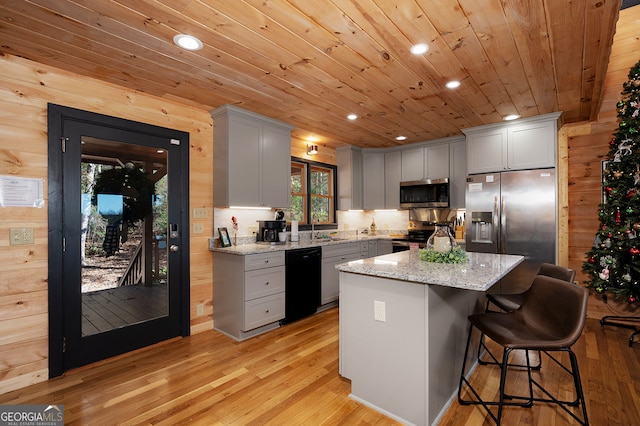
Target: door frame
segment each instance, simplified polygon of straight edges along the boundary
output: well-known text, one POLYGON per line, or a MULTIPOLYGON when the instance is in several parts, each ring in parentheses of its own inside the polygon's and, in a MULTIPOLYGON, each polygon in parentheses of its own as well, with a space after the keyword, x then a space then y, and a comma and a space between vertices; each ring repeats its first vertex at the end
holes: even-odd
MULTIPOLYGON (((190 299, 189 200, 189 133, 161 127, 49 103, 48 108, 48 256, 49 271, 48 284, 49 308, 49 378, 62 375, 67 369, 64 364, 65 336, 65 322, 63 280, 63 271, 60 266, 63 262, 63 201, 64 189, 63 146, 65 139, 63 134, 65 120, 125 130, 131 132, 148 134, 174 141, 180 146, 180 166, 182 173, 173 179, 179 179, 180 196, 175 198, 180 200, 180 229, 182 229, 182 243, 180 249, 180 266, 179 282, 172 285, 180 285, 180 296, 179 335, 183 337, 190 335, 190 299)), ((144 342, 149 345, 158 341, 144 342)))

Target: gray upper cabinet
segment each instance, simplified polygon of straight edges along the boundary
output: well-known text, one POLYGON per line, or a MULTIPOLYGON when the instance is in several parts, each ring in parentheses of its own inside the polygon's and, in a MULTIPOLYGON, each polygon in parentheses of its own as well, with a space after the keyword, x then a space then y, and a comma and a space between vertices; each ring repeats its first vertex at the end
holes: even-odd
POLYGON ((408 149, 402 150, 402 181, 413 181, 425 179, 437 179, 449 177, 449 143, 408 149))
POLYGON ((385 157, 383 152, 363 152, 362 156, 363 172, 363 206, 364 210, 385 209, 385 157))
POLYGON ((424 179, 433 179, 448 178, 450 175, 450 170, 449 159, 450 155, 449 150, 449 144, 442 144, 440 145, 428 146, 424 148, 424 179))
POLYGON ((399 189, 402 176, 401 173, 402 168, 401 163, 401 151, 389 151, 384 154, 385 158, 384 166, 385 180, 385 209, 399 209, 399 202, 400 198, 399 189))
POLYGON ((495 172, 506 170, 517 170, 556 166, 557 136, 559 125, 560 112, 520 120, 513 122, 496 124, 463 129, 467 143, 467 166, 469 174, 495 172))
POLYGON ((465 208, 464 192, 467 171, 466 154, 466 141, 463 136, 439 139, 430 145, 421 144, 417 146, 396 147, 388 149, 363 149, 351 146, 338 148, 336 152, 338 171, 338 210, 353 210, 398 209, 400 197, 399 192, 400 182, 427 179, 449 178, 451 187, 451 208, 465 208))
POLYGON ((450 173, 449 177, 450 181, 450 207, 453 209, 458 209, 465 208, 465 200, 466 178, 467 174, 466 165, 466 144, 464 138, 460 138, 458 142, 452 142, 449 146, 450 153, 449 158, 450 159, 449 166, 450 173))
POLYGON ((214 121, 214 206, 221 207, 235 206, 258 207, 288 207, 290 203, 290 173, 291 131, 293 127, 285 123, 229 105, 225 105, 210 112, 214 121))
POLYGON ((348 146, 336 149, 336 157, 338 181, 338 210, 358 210, 363 209, 362 162, 362 151, 359 147, 348 146))
POLYGON ((424 147, 420 147, 416 148, 405 149, 401 151, 402 165, 402 181, 411 181, 422 180, 424 175, 424 147))

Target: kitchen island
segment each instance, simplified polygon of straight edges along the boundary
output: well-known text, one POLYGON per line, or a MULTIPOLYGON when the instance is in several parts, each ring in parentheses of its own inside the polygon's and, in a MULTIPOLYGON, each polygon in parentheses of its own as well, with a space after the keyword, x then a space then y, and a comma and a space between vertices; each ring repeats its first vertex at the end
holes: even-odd
POLYGON ((484 310, 484 292, 525 259, 521 256, 474 253, 468 253, 469 261, 464 264, 440 264, 421 261, 417 251, 413 250, 344 263, 336 267, 340 272, 340 375, 351 380, 351 397, 406 424, 425 425, 436 424, 456 394, 468 330, 467 315, 484 310))

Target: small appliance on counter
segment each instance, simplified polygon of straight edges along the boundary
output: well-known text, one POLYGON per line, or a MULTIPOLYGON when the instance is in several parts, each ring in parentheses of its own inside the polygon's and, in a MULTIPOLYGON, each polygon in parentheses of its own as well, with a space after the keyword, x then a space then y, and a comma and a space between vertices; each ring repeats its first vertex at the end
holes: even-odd
POLYGON ((286 231, 286 220, 266 220, 264 221, 258 221, 258 232, 256 236, 256 242, 258 243, 281 244, 286 243, 279 241, 279 233, 286 231))

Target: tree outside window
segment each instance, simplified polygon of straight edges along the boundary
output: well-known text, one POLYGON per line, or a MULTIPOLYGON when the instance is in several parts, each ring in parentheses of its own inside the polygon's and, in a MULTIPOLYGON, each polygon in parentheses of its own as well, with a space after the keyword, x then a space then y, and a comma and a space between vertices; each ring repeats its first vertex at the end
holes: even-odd
POLYGON ((310 192, 311 204, 311 217, 314 223, 334 223, 333 212, 333 169, 316 166, 311 166, 310 192))
POLYGON ((296 220, 303 224, 310 224, 312 219, 314 223, 329 224, 335 223, 335 196, 334 192, 335 166, 318 163, 309 163, 296 159, 292 159, 291 168, 291 197, 290 220, 296 220))
POLYGON ((291 166, 291 195, 290 220, 296 220, 302 223, 306 223, 307 199, 307 164, 292 161, 291 166))

